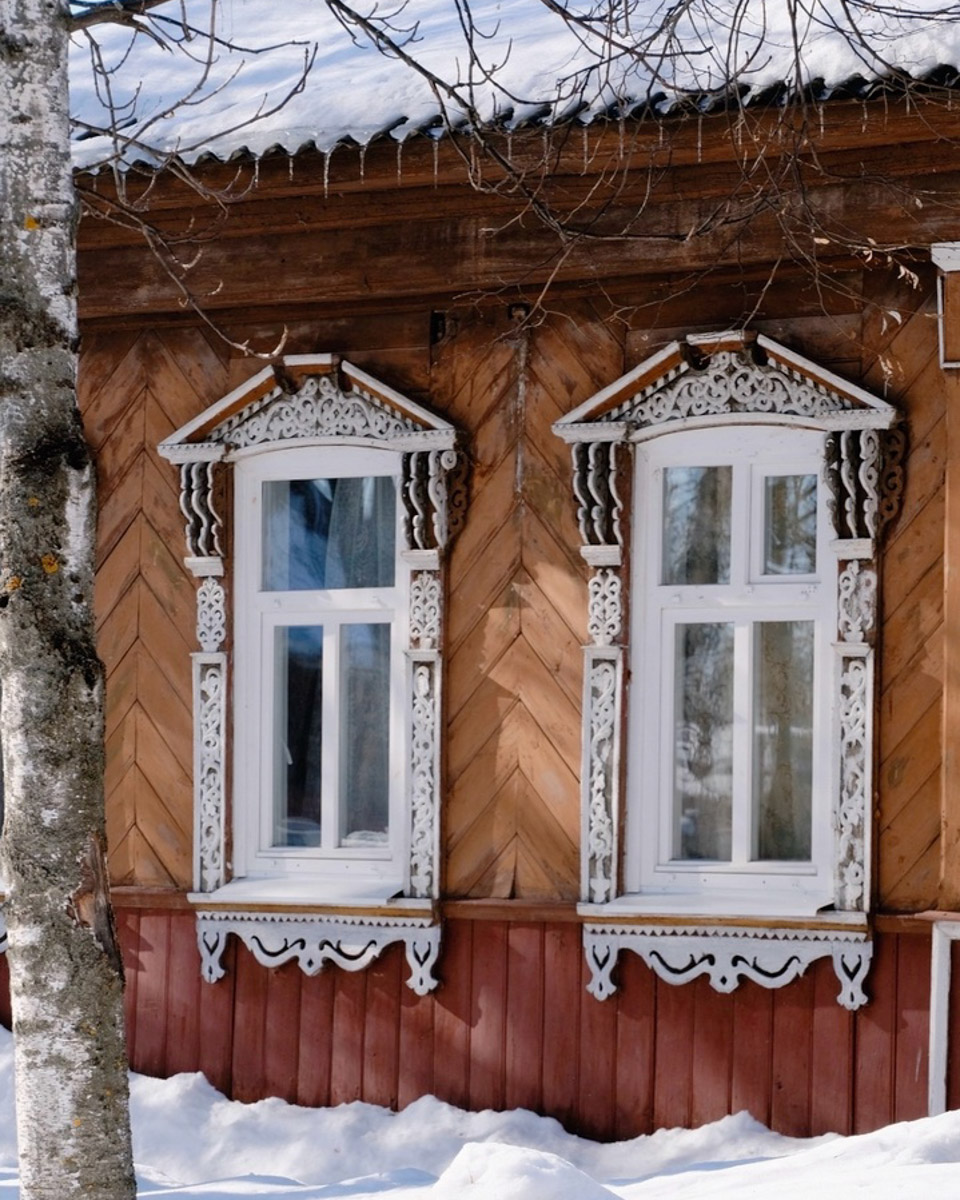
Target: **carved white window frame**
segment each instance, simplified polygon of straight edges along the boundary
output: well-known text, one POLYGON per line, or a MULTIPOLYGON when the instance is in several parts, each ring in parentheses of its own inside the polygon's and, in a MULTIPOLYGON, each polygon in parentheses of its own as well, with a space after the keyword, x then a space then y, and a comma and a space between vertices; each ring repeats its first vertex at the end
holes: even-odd
POLYGON ((197 593, 197 634, 200 650, 194 653, 194 893, 203 976, 211 983, 223 975, 221 960, 228 933, 235 933, 262 964, 274 965, 294 959, 310 974, 330 960, 349 970, 362 969, 390 943, 403 942, 410 970, 409 985, 420 995, 433 988, 440 933, 437 915, 439 884, 441 673, 445 552, 465 510, 464 459, 457 449, 455 428, 351 364, 330 355, 285 356, 186 424, 157 447, 162 455, 180 467, 188 569, 201 580, 197 593), (398 455, 403 537, 401 556, 408 566, 406 714, 404 718, 407 770, 400 895, 390 896, 373 887, 348 896, 333 886, 326 897, 319 880, 231 878, 227 750, 232 722, 228 674, 233 620, 224 581, 226 577, 220 517, 215 506, 215 469, 229 469, 238 457, 263 449, 316 449, 321 459, 337 447, 368 447, 398 455))
MULTIPOLYGON (((556 423, 553 430, 571 445, 583 557, 595 570, 590 582, 583 711, 581 902, 591 993, 602 999, 613 991, 612 972, 621 948, 636 951, 663 979, 676 984, 705 973, 717 990, 729 991, 744 977, 768 987, 783 986, 817 958, 831 957, 841 985, 839 1003, 854 1009, 866 1001, 863 985, 873 951, 869 931, 875 637, 877 617, 877 545, 883 529, 897 511, 902 485, 903 441, 892 406, 760 335, 725 332, 675 341, 556 423), (623 822, 640 820, 640 781, 632 780, 624 798, 621 755, 626 733, 626 675, 641 676, 646 666, 627 643, 624 568, 631 554, 631 522, 625 519, 623 498, 633 446, 686 429, 734 429, 738 426, 812 429, 823 434, 823 483, 829 489, 837 585, 837 614, 834 710, 840 715, 830 801, 834 872, 833 904, 830 913, 758 913, 759 904, 740 914, 715 905, 707 892, 667 897, 625 891, 622 857, 623 822)), ((650 517, 633 504, 633 522, 650 517)))

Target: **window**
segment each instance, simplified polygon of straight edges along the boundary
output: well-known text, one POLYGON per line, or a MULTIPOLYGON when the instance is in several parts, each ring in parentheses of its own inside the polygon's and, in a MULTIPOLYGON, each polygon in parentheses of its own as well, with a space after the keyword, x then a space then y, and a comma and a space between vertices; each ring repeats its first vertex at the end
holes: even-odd
POLYGON ((197 578, 197 652, 193 654, 195 851, 194 894, 203 977, 213 982, 223 975, 222 955, 227 936, 238 935, 261 963, 274 966, 294 958, 310 974, 331 960, 348 970, 362 969, 391 942, 404 942, 413 990, 430 991, 439 947, 439 774, 444 552, 464 510, 465 490, 454 427, 359 369, 330 355, 289 356, 215 403, 161 444, 159 452, 180 467, 188 568, 197 578), (234 494, 228 538, 224 537, 216 503, 221 490, 234 494))
POLYGON ((382 881, 384 896, 403 891, 402 839, 407 772, 404 726, 406 623, 410 569, 400 556, 399 456, 389 451, 350 447, 337 450, 284 449, 238 461, 235 470, 235 507, 238 525, 236 579, 237 804, 246 818, 237 824, 236 873, 270 878, 291 873, 322 880, 329 897, 347 880, 382 881))
POLYGON ((635 543, 631 642, 635 647, 626 795, 640 817, 627 827, 625 891, 642 895, 701 898, 713 890, 713 909, 812 912, 833 901, 829 794, 834 761, 830 727, 837 603, 836 560, 829 552, 830 528, 822 484, 823 436, 817 432, 740 427, 733 437, 694 429, 637 446, 635 487, 639 510, 647 514, 635 543))
POLYGON ((744 977, 770 988, 788 983, 818 957, 832 955, 845 1007, 859 1007, 872 952, 868 924, 878 538, 897 510, 904 447, 891 406, 763 336, 727 331, 672 343, 557 422, 553 429, 571 445, 583 557, 591 568, 584 684, 582 810, 582 913, 591 992, 601 1000, 615 990, 612 974, 621 948, 635 951, 662 979, 678 984, 706 973, 717 990, 730 991, 744 977))

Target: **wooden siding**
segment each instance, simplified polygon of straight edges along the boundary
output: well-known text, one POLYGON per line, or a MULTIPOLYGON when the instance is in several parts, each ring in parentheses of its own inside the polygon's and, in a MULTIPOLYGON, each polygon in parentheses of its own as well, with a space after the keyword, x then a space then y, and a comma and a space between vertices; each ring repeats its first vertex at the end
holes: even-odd
POLYGON ((469 517, 450 558, 447 696, 447 801, 443 819, 447 852, 445 891, 447 895, 570 899, 578 894, 580 727, 582 652, 586 622, 586 585, 572 498, 569 450, 551 433, 552 422, 622 371, 622 345, 587 307, 513 336, 508 325, 491 321, 460 322, 460 332, 438 347, 431 377, 431 397, 469 436, 472 471, 469 517))
POLYGON ((187 888, 192 878, 192 690, 190 652, 194 647, 194 583, 183 565, 183 528, 176 473, 156 455, 156 444, 197 411, 201 403, 225 388, 227 375, 221 355, 200 332, 186 329, 175 334, 97 335, 84 339, 78 395, 87 435, 97 456, 99 505, 96 595, 98 646, 107 670, 106 727, 107 828, 111 874, 115 882, 187 888))
MULTIPOLYGON (((310 979, 294 965, 264 970, 231 938, 224 960, 229 974, 215 986, 201 982, 191 913, 126 909, 119 922, 128 975, 127 1010, 131 1061, 136 1069, 155 1076, 199 1068, 224 1093, 246 1101, 272 1095, 311 1106, 356 1100, 401 1107, 425 1093, 472 1110, 521 1106, 553 1116, 585 1137, 626 1138, 661 1127, 701 1124, 743 1109, 783 1133, 859 1132, 926 1113, 930 939, 924 934, 880 934, 868 988, 873 1002, 855 1015, 836 1004, 837 982, 828 959, 788 987, 771 991, 747 983, 728 996, 715 993, 704 980, 678 987, 660 982, 634 954, 620 956, 618 993, 601 1003, 589 996, 578 922, 449 919, 444 926, 439 989, 419 999, 405 986, 406 966, 396 946, 365 971, 353 974, 332 967, 310 979)), ((960 1036, 960 1006, 951 1023, 960 1036)))

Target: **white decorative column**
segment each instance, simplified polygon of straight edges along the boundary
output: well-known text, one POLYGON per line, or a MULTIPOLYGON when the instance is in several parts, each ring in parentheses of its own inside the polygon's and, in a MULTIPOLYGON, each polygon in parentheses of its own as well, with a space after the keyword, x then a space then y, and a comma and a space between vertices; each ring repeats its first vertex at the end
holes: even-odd
POLYGON ((904 435, 900 430, 883 431, 864 429, 832 433, 826 438, 827 481, 833 496, 831 507, 836 539, 832 546, 838 561, 838 639, 834 646, 838 657, 839 767, 839 786, 835 808, 836 866, 836 908, 841 911, 863 911, 869 907, 867 868, 871 855, 870 838, 873 789, 874 653, 878 608, 877 541, 885 525, 896 515, 903 488, 904 435))
POLYGON ((611 441, 575 442, 572 449, 575 493, 578 501, 578 522, 582 540, 581 555, 593 569, 588 596, 588 643, 584 648, 583 721, 584 737, 581 768, 582 818, 581 899, 594 904, 611 901, 617 893, 620 810, 620 746, 623 687, 623 542, 620 520, 623 506, 618 487, 618 443, 611 441))
POLYGON ((227 882, 226 827, 227 661, 224 645, 227 633, 226 593, 223 584, 223 554, 220 539, 221 521, 214 504, 214 464, 223 454, 222 446, 204 444, 179 448, 181 483, 180 507, 185 517, 186 566, 201 582, 197 592, 197 639, 201 651, 192 653, 194 741, 194 891, 212 892, 227 882))
POLYGON ((465 511, 464 463, 455 449, 410 452, 404 455, 402 491, 405 546, 403 557, 411 566, 409 626, 410 767, 411 791, 410 819, 409 894, 412 898, 439 898, 440 778, 440 748, 442 727, 441 658, 444 594, 441 559, 451 536, 459 527, 465 511))

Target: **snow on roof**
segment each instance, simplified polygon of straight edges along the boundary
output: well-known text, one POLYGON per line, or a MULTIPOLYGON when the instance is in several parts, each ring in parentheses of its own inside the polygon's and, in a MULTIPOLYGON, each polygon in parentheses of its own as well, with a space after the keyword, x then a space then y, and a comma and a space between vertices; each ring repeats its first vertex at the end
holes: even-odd
MULTIPOLYGON (((770 95, 770 88, 815 85, 818 96, 863 91, 890 77, 926 78, 940 66, 960 64, 960 22, 957 3, 874 3, 852 0, 692 0, 677 17, 673 0, 617 0, 608 7, 620 14, 620 23, 605 40, 596 29, 570 26, 556 10, 586 14, 603 6, 583 0, 474 0, 469 9, 478 32, 473 61, 462 22, 463 0, 354 0, 360 12, 390 22, 405 52, 442 79, 457 83, 481 120, 514 126, 535 120, 590 119, 640 109, 663 113, 693 95, 704 109, 736 90, 747 102, 770 95), (789 10, 798 13, 795 39, 789 10)), ((75 127, 74 164, 91 169, 112 161, 159 161, 172 153, 191 163, 208 153, 225 160, 241 151, 258 156, 275 147, 292 154, 310 144, 325 152, 347 140, 363 145, 385 133, 401 142, 411 134, 464 122, 469 114, 404 61, 384 55, 363 32, 349 33, 322 0, 172 0, 143 18, 147 33, 103 24, 75 37, 71 60, 71 102, 75 127), (107 137, 112 105, 120 139, 107 137), (198 32, 184 38, 181 11, 198 32), (204 36, 212 24, 219 42, 204 36)), ((954 70, 941 74, 951 86, 958 78, 954 70)))

